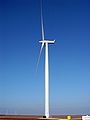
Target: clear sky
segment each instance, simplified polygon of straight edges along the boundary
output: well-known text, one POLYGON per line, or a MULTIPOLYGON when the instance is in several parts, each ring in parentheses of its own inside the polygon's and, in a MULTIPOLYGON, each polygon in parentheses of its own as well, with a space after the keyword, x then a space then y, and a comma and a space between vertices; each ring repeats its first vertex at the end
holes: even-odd
MULTIPOLYGON (((45 39, 56 39, 56 43, 49 46, 49 51, 50 73, 50 114, 90 114, 90 1, 88 0, 43 0, 43 12, 45 35, 45 39)), ((40 7, 41 3, 40 0, 0 0, 0 113, 11 114, 39 114, 44 115, 44 48, 43 50, 39 66, 37 75, 35 74, 37 61, 41 45, 38 41, 41 40, 41 29, 40 12, 41 8, 40 7)))

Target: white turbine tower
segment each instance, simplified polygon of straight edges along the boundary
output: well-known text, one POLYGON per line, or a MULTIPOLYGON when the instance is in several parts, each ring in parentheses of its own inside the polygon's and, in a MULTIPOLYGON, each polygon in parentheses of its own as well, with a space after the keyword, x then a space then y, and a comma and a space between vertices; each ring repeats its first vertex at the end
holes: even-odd
POLYGON ((40 41, 38 41, 42 44, 41 47, 39 56, 37 66, 37 68, 40 60, 40 58, 42 51, 42 50, 45 45, 45 117, 48 118, 49 118, 49 59, 48 55, 49 57, 48 52, 48 45, 54 43, 55 41, 54 39, 53 41, 44 39, 44 30, 43 21, 42 12, 42 8, 41 11, 41 22, 42 36, 42 40, 40 41))

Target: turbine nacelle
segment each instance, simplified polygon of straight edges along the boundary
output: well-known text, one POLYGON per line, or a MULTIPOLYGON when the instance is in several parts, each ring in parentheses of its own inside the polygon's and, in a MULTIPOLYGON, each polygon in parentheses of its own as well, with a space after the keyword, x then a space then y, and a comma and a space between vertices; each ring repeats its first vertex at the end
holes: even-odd
POLYGON ((54 39, 53 41, 47 40, 41 40, 43 41, 38 41, 43 44, 46 43, 54 43, 55 41, 54 39))

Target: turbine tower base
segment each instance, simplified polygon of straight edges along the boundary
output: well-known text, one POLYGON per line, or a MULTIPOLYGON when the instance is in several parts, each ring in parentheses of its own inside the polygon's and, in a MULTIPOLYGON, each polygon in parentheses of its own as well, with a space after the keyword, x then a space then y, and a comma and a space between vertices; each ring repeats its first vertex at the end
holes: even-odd
POLYGON ((46 116, 43 116, 43 118, 46 118, 46 116))

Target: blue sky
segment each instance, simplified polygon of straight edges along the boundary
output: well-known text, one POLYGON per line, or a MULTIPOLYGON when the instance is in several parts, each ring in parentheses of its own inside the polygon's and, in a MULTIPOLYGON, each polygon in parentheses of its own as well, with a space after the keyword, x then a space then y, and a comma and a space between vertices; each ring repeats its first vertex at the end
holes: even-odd
MULTIPOLYGON (((43 15, 44 21, 45 39, 56 39, 56 43, 49 46, 49 51, 50 73, 50 114, 57 114, 55 115, 64 114, 90 114, 90 1, 88 0, 43 0, 43 15)), ((41 39, 41 23, 40 19, 41 1, 39 0, 0 0, 0 113, 11 114, 39 114, 44 115, 44 48, 41 57, 37 75, 35 74, 37 61, 41 45, 38 41, 41 39)))

